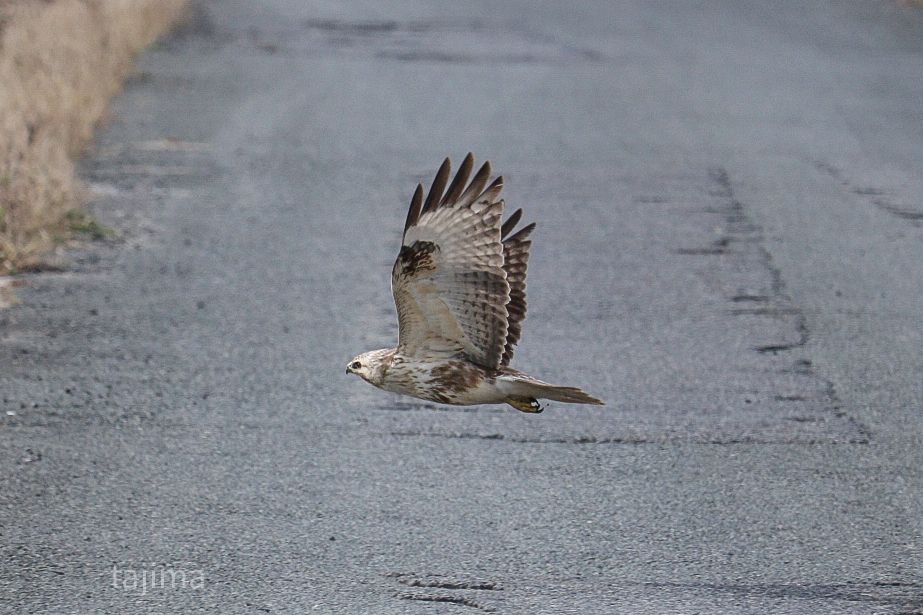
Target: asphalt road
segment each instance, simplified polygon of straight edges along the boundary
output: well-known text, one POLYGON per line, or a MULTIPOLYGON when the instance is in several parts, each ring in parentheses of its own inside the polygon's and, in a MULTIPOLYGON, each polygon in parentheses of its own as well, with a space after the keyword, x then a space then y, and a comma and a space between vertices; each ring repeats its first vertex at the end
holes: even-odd
POLYGON ((923 612, 923 62, 923 11, 897 1, 533 3, 303 3, 263 1, 202 3, 188 29, 144 55, 85 166, 97 216, 121 237, 75 249, 68 271, 25 277, 19 306, 0 312, 0 609, 5 613, 837 613, 909 615, 923 612), (391 395, 344 375, 344 364, 360 351, 392 345, 398 332, 388 282, 410 194, 449 154, 457 163, 470 150, 506 177, 505 200, 538 223, 529 274, 529 314, 514 365, 540 378, 581 387, 609 402, 601 408, 553 404, 543 415, 527 416, 507 407, 449 408, 391 395))

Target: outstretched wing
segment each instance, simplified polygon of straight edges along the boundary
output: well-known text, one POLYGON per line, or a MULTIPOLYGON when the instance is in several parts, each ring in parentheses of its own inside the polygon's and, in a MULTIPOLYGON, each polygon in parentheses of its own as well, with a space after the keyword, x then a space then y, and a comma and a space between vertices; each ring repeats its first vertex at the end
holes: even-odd
POLYGON ((501 358, 501 365, 507 366, 513 357, 515 344, 521 339, 521 323, 525 318, 527 306, 526 301, 526 271, 531 243, 528 239, 536 225, 532 223, 524 227, 511 236, 510 234, 518 223, 523 211, 519 209, 502 225, 501 230, 504 258, 503 268, 507 275, 507 280, 510 286, 510 300, 507 305, 508 325, 506 340, 503 354, 501 358))
POLYGON ((446 192, 451 166, 448 158, 442 163, 424 204, 422 185, 418 186, 407 217, 401 249, 392 271, 392 287, 399 318, 399 353, 411 356, 461 356, 484 367, 495 368, 500 365, 508 338, 508 307, 511 289, 504 266, 504 245, 501 241, 501 222, 503 202, 497 199, 502 188, 502 176, 485 189, 490 173, 490 163, 485 163, 468 184, 473 165, 473 156, 469 153, 446 192))

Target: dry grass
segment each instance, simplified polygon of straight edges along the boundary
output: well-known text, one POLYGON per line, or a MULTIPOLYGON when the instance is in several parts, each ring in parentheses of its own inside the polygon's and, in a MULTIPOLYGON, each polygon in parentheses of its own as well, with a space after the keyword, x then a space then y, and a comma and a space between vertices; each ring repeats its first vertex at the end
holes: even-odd
POLYGON ((0 0, 0 275, 35 267, 41 256, 68 235, 73 214, 81 204, 83 190, 75 174, 73 162, 89 142, 110 98, 117 92, 136 55, 180 19, 189 0, 0 0))

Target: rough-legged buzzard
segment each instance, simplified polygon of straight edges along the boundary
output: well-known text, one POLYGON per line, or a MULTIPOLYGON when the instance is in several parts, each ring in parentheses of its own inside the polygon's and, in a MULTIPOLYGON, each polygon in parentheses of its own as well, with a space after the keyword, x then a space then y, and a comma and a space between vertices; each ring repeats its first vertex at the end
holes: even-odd
POLYGON ((392 288, 399 319, 399 342, 397 348, 372 351, 357 356, 347 365, 347 371, 382 389, 445 404, 465 405, 506 403, 524 412, 542 412, 538 399, 584 404, 604 404, 578 388, 552 385, 533 378, 509 367, 526 313, 525 287, 526 269, 534 222, 513 233, 523 213, 520 208, 501 224, 504 202, 498 199, 503 183, 501 176, 487 186, 491 168, 487 161, 468 183, 473 167, 473 157, 469 152, 449 187, 450 160, 444 160, 424 201, 423 185, 417 185, 406 221, 401 249, 392 270, 392 288))

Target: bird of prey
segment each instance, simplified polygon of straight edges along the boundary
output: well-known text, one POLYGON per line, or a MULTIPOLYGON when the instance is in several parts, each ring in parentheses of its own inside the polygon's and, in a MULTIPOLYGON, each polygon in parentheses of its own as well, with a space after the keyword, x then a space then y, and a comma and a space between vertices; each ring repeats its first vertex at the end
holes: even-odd
POLYGON ((448 188, 451 166, 448 158, 443 162, 425 199, 422 183, 416 187, 405 224, 402 245, 392 271, 391 285, 399 319, 399 340, 397 348, 370 351, 355 357, 346 369, 381 389, 445 404, 466 405, 506 403, 523 412, 542 413, 538 398, 578 404, 604 404, 578 388, 553 385, 533 378, 509 367, 526 313, 525 276, 534 222, 513 233, 523 214, 520 208, 501 224, 504 204, 498 197, 503 185, 502 175, 487 186, 491 171, 487 161, 468 183, 475 160, 469 152, 448 188))

